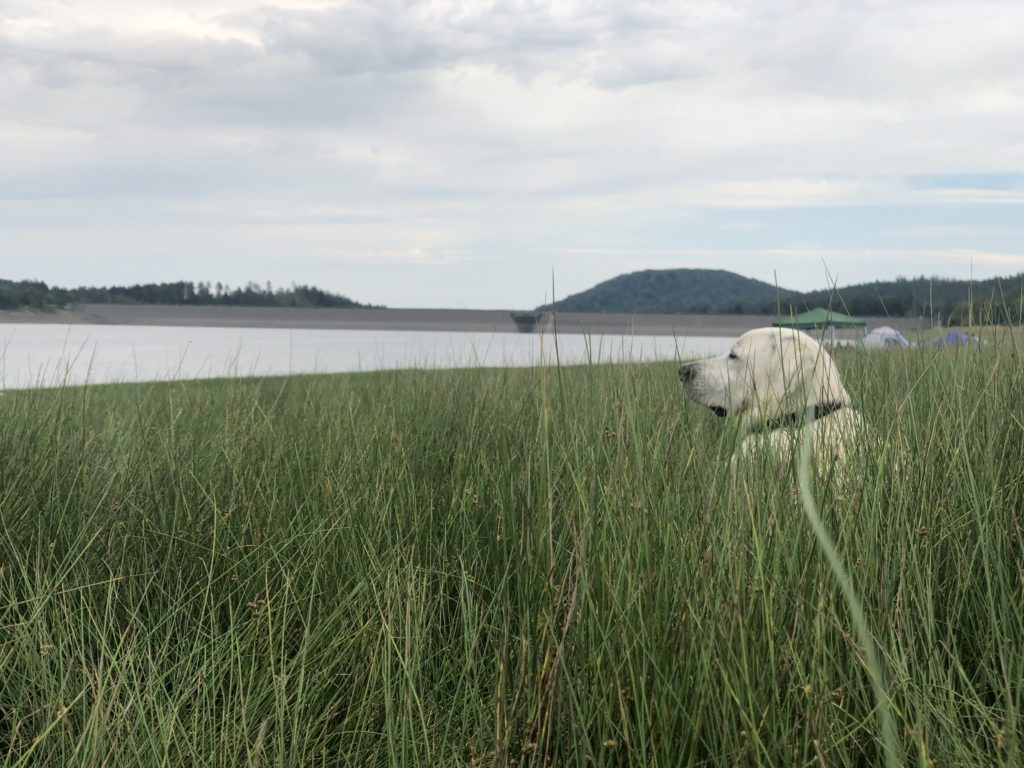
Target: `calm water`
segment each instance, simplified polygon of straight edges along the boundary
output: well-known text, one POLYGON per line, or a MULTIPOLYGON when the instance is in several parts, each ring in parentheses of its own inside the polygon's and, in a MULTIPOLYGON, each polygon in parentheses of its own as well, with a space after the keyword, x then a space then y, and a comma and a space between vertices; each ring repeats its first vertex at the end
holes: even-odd
MULTIPOLYGON (((22 324, 0 326, 0 389, 115 382, 360 371, 403 368, 535 366, 555 363, 554 338, 550 335, 494 333, 284 329, 22 324)), ((672 360, 724 353, 733 340, 718 337, 594 336, 558 335, 558 355, 562 363, 672 360)))

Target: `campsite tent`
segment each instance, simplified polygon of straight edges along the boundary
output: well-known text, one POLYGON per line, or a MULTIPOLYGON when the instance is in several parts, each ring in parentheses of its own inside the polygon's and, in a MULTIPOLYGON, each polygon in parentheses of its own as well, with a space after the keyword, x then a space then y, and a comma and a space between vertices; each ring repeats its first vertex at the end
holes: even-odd
POLYGON ((900 332, 893 328, 888 326, 881 326, 874 329, 863 337, 863 345, 868 348, 909 347, 911 343, 900 332))
POLYGON ((821 340, 826 340, 835 346, 837 338, 836 329, 846 331, 839 336, 848 340, 859 339, 866 322, 845 314, 823 308, 816 308, 806 312, 778 320, 773 325, 777 327, 795 328, 806 331, 818 331, 812 335, 821 340))

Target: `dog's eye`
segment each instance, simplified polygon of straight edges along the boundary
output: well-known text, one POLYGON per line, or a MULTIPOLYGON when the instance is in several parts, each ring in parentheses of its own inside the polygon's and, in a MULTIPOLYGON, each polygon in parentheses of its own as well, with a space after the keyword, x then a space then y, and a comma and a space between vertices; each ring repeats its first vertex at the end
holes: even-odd
POLYGON ((730 352, 727 359, 734 360, 738 359, 738 357, 734 352, 730 352))

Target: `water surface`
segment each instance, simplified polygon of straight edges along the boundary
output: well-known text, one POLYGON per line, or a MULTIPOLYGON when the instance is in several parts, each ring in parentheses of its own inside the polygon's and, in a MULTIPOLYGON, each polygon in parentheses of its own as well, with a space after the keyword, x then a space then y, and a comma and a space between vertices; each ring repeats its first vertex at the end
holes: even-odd
POLYGON ((567 364, 684 359, 726 352, 732 338, 558 334, 482 333, 420 331, 342 330, 90 325, 18 324, 0 326, 0 389, 119 382, 364 371, 403 368, 495 367, 567 364))

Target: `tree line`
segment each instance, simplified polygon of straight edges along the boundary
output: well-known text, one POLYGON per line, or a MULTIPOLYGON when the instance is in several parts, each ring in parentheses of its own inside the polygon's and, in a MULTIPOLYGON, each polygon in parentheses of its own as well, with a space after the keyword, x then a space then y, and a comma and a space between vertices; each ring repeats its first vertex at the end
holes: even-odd
POLYGON ((182 281, 166 283, 151 283, 126 286, 63 288, 32 280, 14 281, 0 279, 0 309, 22 309, 53 310, 76 304, 94 303, 101 304, 153 304, 195 306, 329 307, 338 308, 368 307, 346 297, 306 285, 293 284, 286 288, 273 286, 269 281, 263 285, 252 282, 233 287, 224 283, 182 281))
POLYGON ((921 277, 909 279, 900 277, 893 281, 867 283, 831 290, 800 293, 799 301, 803 307, 828 306, 855 316, 926 317, 948 325, 975 323, 1021 323, 1024 306, 1024 273, 1012 276, 978 281, 968 281, 921 277))
MULTIPOLYGON (((692 269, 647 270, 621 275, 558 301, 554 308, 560 311, 589 312, 692 314, 739 314, 788 315, 819 307, 827 307, 856 316, 926 318, 948 325, 976 323, 1021 323, 1024 318, 1024 273, 1006 277, 975 281, 922 277, 878 281, 836 288, 802 292, 789 290, 723 270, 692 269)), ((537 308, 543 311, 552 309, 551 304, 537 308)))
MULTIPOLYGON (((950 325, 973 323, 1021 323, 1024 318, 1024 274, 974 282, 923 277, 861 284, 836 289, 805 292, 789 291, 720 270, 651 270, 617 277, 555 305, 561 311, 645 313, 651 312, 709 314, 789 314, 822 305, 857 316, 925 317, 950 325)), ((354 308, 370 306, 312 286, 295 284, 286 288, 252 282, 235 287, 222 283, 183 281, 122 286, 63 288, 32 280, 14 281, 0 279, 0 309, 54 310, 76 304, 154 304, 196 306, 327 307, 354 308)))

